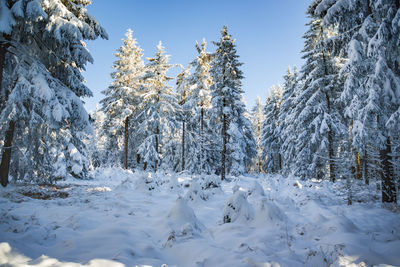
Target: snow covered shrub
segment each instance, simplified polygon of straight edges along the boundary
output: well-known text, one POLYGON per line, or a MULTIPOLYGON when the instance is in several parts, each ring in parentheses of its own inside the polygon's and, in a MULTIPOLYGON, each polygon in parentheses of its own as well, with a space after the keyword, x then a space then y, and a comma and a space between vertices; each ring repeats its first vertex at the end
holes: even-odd
POLYGON ((139 173, 138 178, 136 182, 136 189, 141 190, 147 191, 151 191, 155 189, 159 184, 158 178, 156 174, 149 172, 148 173, 144 172, 145 173, 139 173))
POLYGON ((264 222, 266 221, 278 223, 276 222, 283 222, 287 221, 287 217, 285 213, 273 202, 269 200, 266 198, 262 198, 257 205, 256 216, 258 218, 264 222))
POLYGON ((249 197, 250 195, 257 196, 265 196, 265 193, 261 185, 256 181, 255 180, 249 189, 248 192, 249 197))
POLYGON ((221 182, 220 178, 215 175, 206 175, 201 178, 201 186, 203 190, 215 188, 219 188, 221 184, 221 182))
POLYGON ((248 202, 247 200, 247 196, 246 192, 241 191, 237 191, 228 199, 225 205, 223 213, 223 222, 225 223, 229 223, 234 222, 240 219, 244 219, 246 221, 251 220, 253 217, 253 212, 252 208, 248 202))
POLYGON ((172 246, 172 243, 176 241, 178 238, 185 239, 197 236, 205 229, 204 225, 198 220, 192 208, 188 207, 186 200, 179 196, 174 205, 168 214, 167 218, 167 222, 168 226, 171 230, 169 234, 168 239, 166 245, 172 246))
POLYGON ((204 190, 203 190, 201 185, 199 184, 198 179, 193 179, 191 183, 190 184, 189 188, 185 195, 185 198, 186 200, 195 201, 199 199, 206 200, 209 198, 208 193, 204 190))

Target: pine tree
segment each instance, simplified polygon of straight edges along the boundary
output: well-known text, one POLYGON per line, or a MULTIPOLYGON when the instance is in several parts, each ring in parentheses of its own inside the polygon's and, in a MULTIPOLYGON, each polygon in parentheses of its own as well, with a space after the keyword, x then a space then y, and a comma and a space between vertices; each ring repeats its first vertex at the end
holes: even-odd
POLYGON ((269 173, 278 173, 282 168, 282 158, 280 152, 281 140, 279 134, 279 111, 282 99, 282 89, 280 85, 271 87, 264 109, 264 115, 265 119, 262 128, 261 145, 263 149, 262 156, 263 160, 265 161, 264 165, 264 169, 269 173))
POLYGON ((206 41, 203 40, 200 47, 196 41, 196 48, 198 55, 194 61, 190 64, 194 67, 193 73, 189 78, 189 93, 185 109, 189 111, 189 117, 187 126, 188 140, 188 169, 194 173, 212 173, 216 168, 216 161, 219 152, 216 148, 215 143, 213 139, 214 133, 211 127, 209 118, 211 117, 211 95, 210 88, 212 84, 212 79, 210 72, 212 57, 211 53, 206 52, 206 41))
POLYGON ((285 174, 290 173, 293 165, 294 158, 296 154, 296 141, 297 139, 295 135, 296 127, 296 123, 297 117, 295 114, 294 103, 296 96, 296 88, 298 85, 298 73, 297 68, 291 69, 289 68, 285 76, 284 77, 284 81, 282 97, 282 102, 279 111, 278 117, 279 125, 278 134, 281 140, 281 144, 280 153, 283 159, 282 164, 282 169, 285 174))
POLYGON ((296 103, 299 109, 298 118, 299 136, 297 144, 298 151, 296 161, 298 168, 297 174, 305 178, 315 177, 319 179, 323 179, 327 168, 331 182, 336 180, 337 174, 337 169, 335 165, 338 146, 337 140, 341 139, 346 133, 346 128, 343 122, 343 118, 338 110, 335 102, 342 89, 338 78, 339 60, 333 56, 330 42, 330 38, 334 36, 335 32, 331 28, 323 26, 323 22, 315 13, 315 1, 309 7, 307 12, 311 19, 309 31, 304 36, 306 40, 305 47, 303 51, 306 62, 301 71, 303 82, 297 97, 296 103))
POLYGON ((265 119, 264 113, 263 110, 264 108, 259 97, 257 97, 255 106, 253 108, 251 113, 252 123, 252 127, 254 135, 256 145, 257 155, 254 161, 254 167, 253 167, 256 172, 261 173, 263 168, 262 169, 263 164, 262 155, 262 151, 263 151, 261 143, 262 139, 262 126, 265 119))
POLYGON ((5 23, 0 26, 0 71, 1 97, 0 118, 0 137, 4 138, 2 159, 0 166, 0 179, 3 186, 7 185, 10 166, 14 179, 22 179, 51 182, 60 177, 65 177, 68 173, 77 177, 85 177, 88 167, 85 145, 83 141, 90 128, 87 114, 83 107, 80 97, 91 96, 91 92, 84 84, 82 73, 87 62, 94 62, 85 45, 84 40, 93 40, 98 37, 107 38, 106 32, 88 12, 85 7, 90 3, 75 0, 66 2, 58 0, 41 2, 32 0, 20 1, 7 1, 1 0, 0 7, 5 23))
POLYGON ((171 67, 168 63, 169 56, 164 54, 164 48, 160 42, 157 47, 157 51, 154 57, 146 59, 150 62, 146 66, 142 96, 142 102, 137 119, 141 122, 139 126, 139 134, 146 137, 139 146, 138 152, 143 160, 146 169, 148 163, 156 171, 161 162, 163 153, 161 149, 165 143, 166 136, 175 135, 175 131, 179 129, 180 125, 176 119, 180 115, 181 111, 180 107, 171 87, 167 84, 170 79, 166 74, 171 67))
POLYGON ((129 135, 136 135, 135 132, 137 125, 133 125, 130 119, 135 117, 138 109, 137 108, 141 102, 139 89, 140 90, 144 73, 144 63, 142 59, 143 54, 141 49, 137 44, 136 39, 132 39, 132 30, 128 29, 126 35, 126 39, 123 39, 123 45, 119 48, 115 54, 117 58, 113 66, 115 70, 111 75, 113 81, 109 88, 102 92, 106 97, 100 101, 102 105, 101 109, 106 116, 105 122, 103 126, 103 133, 106 137, 107 141, 106 147, 108 152, 108 157, 113 160, 120 158, 120 148, 124 147, 123 160, 123 165, 126 170, 128 167, 128 150, 135 151, 136 147, 129 144, 129 135))
POLYGON ((221 166, 220 170, 222 180, 225 179, 226 174, 238 175, 243 173, 251 167, 252 160, 256 153, 254 138, 251 129, 251 123, 248 117, 242 95, 241 80, 243 77, 242 71, 238 68, 243 64, 238 61, 238 57, 234 41, 227 31, 227 27, 225 25, 221 32, 221 38, 219 42, 213 42, 217 47, 211 69, 211 74, 213 78, 213 84, 211 87, 211 91, 213 111, 213 117, 212 119, 217 131, 221 133, 221 166))
POLYGON ((399 29, 400 13, 399 9, 400 3, 396 0, 374 2, 369 0, 359 0, 354 2, 350 1, 324 1, 317 7, 317 11, 329 25, 338 25, 339 37, 344 45, 340 48, 348 54, 349 60, 342 69, 341 73, 345 79, 344 90, 341 98, 346 107, 346 114, 349 118, 352 137, 352 147, 359 152, 363 162, 364 179, 368 178, 370 158, 377 154, 376 158, 380 165, 373 168, 382 176, 382 202, 396 202, 395 178, 393 169, 392 146, 398 139, 399 121, 398 112, 400 103, 399 92, 400 85, 398 40, 400 34, 399 29))

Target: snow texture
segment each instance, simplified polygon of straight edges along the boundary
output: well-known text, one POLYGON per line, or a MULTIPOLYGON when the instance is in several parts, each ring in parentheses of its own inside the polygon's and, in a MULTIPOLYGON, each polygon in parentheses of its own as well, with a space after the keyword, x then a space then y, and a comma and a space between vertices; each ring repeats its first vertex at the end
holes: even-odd
POLYGON ((0 190, 0 266, 347 266, 400 265, 400 212, 383 208, 375 201, 379 194, 374 183, 367 187, 361 184, 354 187, 354 205, 346 206, 345 181, 340 180, 335 183, 311 181, 300 181, 295 177, 264 175, 253 177, 241 176, 233 182, 220 183, 220 193, 211 195, 207 200, 190 201, 179 196, 190 191, 195 178, 198 185, 197 190, 206 191, 211 189, 201 189, 201 178, 183 174, 174 176, 174 182, 180 189, 175 192, 170 186, 171 175, 158 174, 154 190, 149 191, 147 187, 136 187, 138 181, 149 179, 150 175, 113 168, 99 169, 90 174, 96 178, 92 180, 69 179, 50 188, 16 183, 0 190), (223 213, 232 216, 231 222, 223 222, 223 213))

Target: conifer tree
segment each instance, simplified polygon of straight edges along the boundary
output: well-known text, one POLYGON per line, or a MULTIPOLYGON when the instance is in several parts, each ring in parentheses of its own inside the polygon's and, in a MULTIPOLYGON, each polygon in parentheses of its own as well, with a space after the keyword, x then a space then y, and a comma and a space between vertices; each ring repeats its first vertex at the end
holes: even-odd
POLYGON ((351 1, 323 1, 317 6, 316 11, 328 25, 338 25, 338 37, 344 45, 340 48, 347 53, 349 59, 340 72, 345 79, 344 89, 341 98, 345 105, 352 136, 352 147, 361 154, 365 176, 367 179, 368 171, 368 158, 375 153, 379 155, 380 166, 375 167, 382 179, 382 202, 396 202, 395 178, 393 169, 392 146, 398 137, 399 123, 398 113, 400 102, 399 91, 400 85, 398 40, 400 35, 399 27, 400 15, 400 4, 398 0, 378 1, 365 0, 351 1))
POLYGON ((292 69, 290 67, 284 77, 284 81, 282 97, 282 102, 279 111, 278 117, 279 125, 278 134, 281 140, 280 154, 284 160, 282 162, 282 169, 285 174, 290 174, 296 151, 297 139, 295 134, 296 130, 296 123, 297 117, 295 114, 294 102, 296 97, 296 88, 298 85, 298 73, 297 68, 292 69))
POLYGON ((253 108, 251 113, 252 125, 255 141, 256 145, 257 155, 254 160, 254 167, 253 167, 256 172, 261 173, 263 168, 262 151, 263 151, 261 143, 262 131, 262 126, 265 119, 263 108, 264 110, 264 108, 259 97, 257 97, 255 106, 253 108))
POLYGON ((124 147, 123 160, 123 165, 126 170, 128 167, 128 150, 135 151, 135 147, 129 144, 129 134, 136 134, 132 129, 135 125, 130 124, 130 118, 135 117, 141 101, 139 92, 142 82, 142 78, 144 74, 144 63, 142 59, 143 54, 141 49, 137 44, 136 39, 132 39, 132 30, 129 29, 125 35, 127 39, 123 39, 123 45, 119 48, 115 54, 117 58, 113 66, 115 71, 110 75, 113 79, 112 83, 107 89, 102 92, 105 96, 101 101, 102 106, 101 108, 106 116, 103 127, 103 134, 107 138, 106 147, 109 158, 116 159, 120 159, 120 149, 124 147))
POLYGON ((264 115, 265 119, 262 128, 261 145, 263 149, 262 156, 264 162, 264 169, 269 173, 278 173, 282 168, 282 158, 280 152, 281 140, 279 134, 279 111, 282 99, 282 89, 280 85, 271 87, 264 109, 264 115))
POLYGON ((297 141, 297 147, 298 151, 296 161, 296 166, 298 166, 297 174, 305 178, 316 177, 321 180, 325 175, 325 169, 328 168, 330 181, 335 181, 337 174, 337 169, 335 166, 338 144, 337 140, 342 138, 346 133, 346 128, 343 122, 343 118, 338 110, 335 102, 342 89, 338 78, 339 62, 333 55, 329 40, 335 33, 330 27, 324 27, 323 22, 319 17, 315 15, 315 3, 312 3, 307 11, 311 20, 308 31, 304 37, 306 39, 305 46, 303 51, 306 62, 301 71, 303 81, 297 97, 296 104, 299 109, 298 116, 298 128, 299 133, 297 141))
POLYGON ((148 62, 144 78, 144 86, 142 94, 142 103, 140 107, 140 111, 137 118, 140 122, 138 133, 145 137, 139 146, 138 152, 143 160, 145 169, 148 164, 156 171, 162 160, 162 148, 165 142, 165 136, 172 135, 181 127, 176 119, 181 112, 180 107, 174 93, 168 83, 172 78, 168 77, 167 72, 172 66, 168 64, 169 56, 164 54, 164 48, 160 42, 157 47, 157 51, 153 58, 148 58, 148 62))
POLYGON ((91 2, 74 0, 68 1, 40 1, 30 0, 22 1, 2 1, 0 3, 2 18, 0 29, 0 82, 1 86, 0 95, 0 138, 4 138, 0 168, 0 179, 3 186, 7 186, 10 166, 14 179, 25 179, 31 181, 51 182, 60 177, 65 177, 68 173, 77 177, 85 177, 88 167, 85 145, 83 141, 90 128, 87 114, 83 107, 80 97, 91 96, 91 92, 85 85, 81 71, 84 70, 87 62, 94 62, 83 40, 93 40, 98 37, 107 38, 106 32, 88 12, 85 7, 91 2))
POLYGON ((213 117, 212 119, 217 131, 221 134, 221 167, 219 171, 221 175, 221 179, 224 180, 227 174, 238 175, 243 173, 251 166, 252 160, 256 153, 254 138, 251 129, 251 123, 248 117, 242 95, 243 93, 241 81, 243 77, 242 71, 238 68, 243 64, 238 61, 238 57, 234 41, 227 31, 227 27, 223 26, 221 33, 221 38, 219 42, 213 42, 217 47, 211 67, 211 74, 213 78, 213 84, 211 87, 211 91, 213 111, 213 117))

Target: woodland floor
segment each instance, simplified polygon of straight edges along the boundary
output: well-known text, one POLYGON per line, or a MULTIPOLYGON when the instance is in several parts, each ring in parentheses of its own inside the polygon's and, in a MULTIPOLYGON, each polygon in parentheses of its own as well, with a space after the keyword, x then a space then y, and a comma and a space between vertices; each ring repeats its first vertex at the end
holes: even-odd
POLYGON ((376 182, 367 187, 359 183, 353 187, 353 205, 347 206, 347 192, 344 180, 336 183, 309 181, 297 181, 295 177, 287 177, 267 175, 237 177, 221 183, 220 187, 198 191, 201 178, 183 174, 176 175, 141 173, 134 173, 117 169, 101 169, 93 173, 94 179, 83 181, 71 179, 58 183, 56 187, 15 184, 0 189, 0 266, 202 266, 360 266, 387 265, 400 266, 400 214, 398 205, 383 208, 379 201, 379 193, 376 182), (236 209, 236 220, 231 223, 223 223, 225 205, 237 189, 247 196, 240 207, 236 209))

